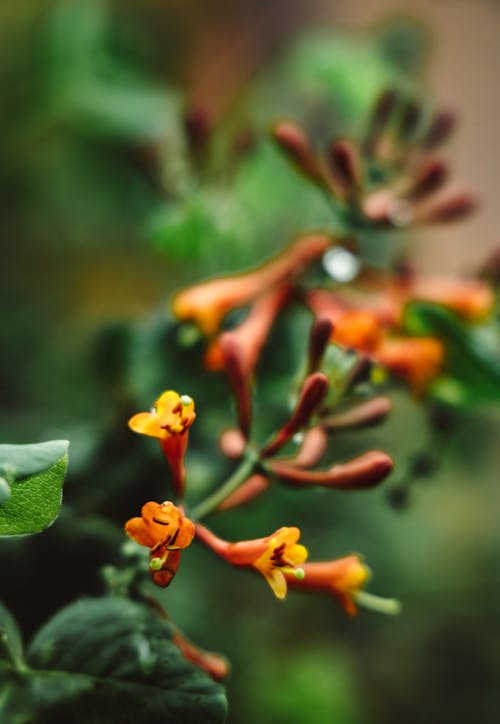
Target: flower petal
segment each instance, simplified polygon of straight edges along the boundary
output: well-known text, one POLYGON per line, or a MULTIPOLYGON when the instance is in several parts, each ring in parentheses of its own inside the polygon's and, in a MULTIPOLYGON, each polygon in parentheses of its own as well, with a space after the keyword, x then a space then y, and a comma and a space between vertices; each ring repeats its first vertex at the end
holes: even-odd
POLYGON ((282 600, 286 597, 287 589, 287 583, 284 574, 277 568, 272 568, 268 570, 261 570, 266 580, 269 584, 274 594, 278 599, 282 600))
POLYGON ((162 430, 159 424, 158 419, 154 414, 147 412, 142 412, 133 416, 128 422, 129 428, 135 432, 146 435, 159 438, 163 437, 167 434, 166 431, 162 430))

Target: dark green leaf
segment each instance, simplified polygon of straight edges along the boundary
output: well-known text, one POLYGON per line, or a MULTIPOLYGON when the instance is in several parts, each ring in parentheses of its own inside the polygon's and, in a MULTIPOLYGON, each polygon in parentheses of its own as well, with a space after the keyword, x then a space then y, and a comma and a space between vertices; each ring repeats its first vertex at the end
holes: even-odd
POLYGON ((41 443, 20 445, 12 444, 0 444, 0 470, 7 479, 12 482, 41 472, 50 468, 66 454, 70 443, 66 440, 54 440, 41 443))
POLYGON ((12 485, 10 498, 0 507, 0 536, 30 534, 42 531, 51 524, 56 517, 60 509, 62 494, 62 488, 67 466, 67 454, 64 454, 56 464, 39 474, 30 476, 12 485))
POLYGON ((4 647, 0 646, 0 659, 10 659, 14 658, 18 660, 22 659, 22 642, 21 635, 15 620, 7 608, 6 609, 0 601, 0 637, 4 637, 4 647), (7 656, 7 651, 10 651, 10 656, 7 656))
POLYGON ((30 647, 29 662, 35 669, 22 675, 5 671, 3 677, 7 683, 0 698, 0 720, 41 724, 57 722, 71 722, 75 724, 138 724, 155 721, 165 724, 218 724, 225 720, 226 702, 222 687, 186 661, 171 640, 172 627, 149 608, 125 599, 111 597, 99 599, 86 599, 71 605, 62 610, 39 631, 30 647))

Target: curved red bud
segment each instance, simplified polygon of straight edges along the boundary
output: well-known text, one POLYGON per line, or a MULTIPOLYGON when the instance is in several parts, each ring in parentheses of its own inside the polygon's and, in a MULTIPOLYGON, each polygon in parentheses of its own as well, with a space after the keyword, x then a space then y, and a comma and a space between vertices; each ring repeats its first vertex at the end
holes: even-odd
POLYGON ((278 461, 271 461, 269 465, 273 473, 282 481, 292 486, 317 485, 348 490, 371 488, 383 480, 393 470, 393 461, 385 452, 375 450, 363 454, 347 462, 334 465, 328 471, 314 471, 297 469, 289 464, 278 461))
POLYGON ((476 209, 477 205, 477 201, 473 194, 466 190, 450 192, 417 213, 417 221, 427 223, 439 223, 455 221, 468 215, 476 209))
POLYGON ((250 431, 251 417, 251 401, 250 378, 248 373, 243 349, 236 335, 232 332, 222 333, 220 340, 220 344, 222 352, 224 356, 227 373, 235 396, 239 427, 243 436, 247 439, 250 431))
POLYGON ((272 130, 272 135, 275 141, 286 154, 300 172, 308 178, 323 187, 325 183, 321 167, 317 160, 316 155, 304 128, 298 124, 292 121, 284 121, 276 124, 272 130))
POLYGON ((361 159, 357 146, 348 140, 341 140, 331 144, 328 150, 327 158, 329 166, 335 185, 339 187, 340 192, 347 197, 353 196, 361 184, 363 175, 361 159))
POLYGON ((311 373, 315 371, 319 365, 333 332, 333 324, 330 318, 325 316, 321 316, 314 321, 310 331, 308 357, 308 372, 311 373))
POLYGON ((436 116, 431 125, 423 142, 423 146, 428 149, 434 148, 440 145, 446 141, 453 131, 456 125, 457 118, 455 113, 450 110, 441 110, 436 116))
POLYGON ((309 468, 317 465, 325 453, 328 443, 328 435, 323 426, 318 426, 310 429, 305 432, 303 441, 298 452, 294 457, 283 460, 279 462, 285 462, 299 468, 309 468))
POLYGON ((419 200, 433 193, 442 187, 448 178, 448 167, 441 159, 435 158, 428 158, 417 171, 413 180, 411 188, 408 195, 414 201, 419 200))
POLYGON ((322 425, 325 430, 330 431, 349 428, 348 429, 370 426, 374 425, 383 420, 391 410, 392 404, 390 398, 383 396, 379 396, 331 416, 327 418, 322 418, 322 425))
POLYGON ((315 372, 307 377, 302 387, 299 398, 288 422, 279 430, 274 438, 262 451, 262 457, 266 458, 274 455, 288 442, 295 433, 308 423, 309 419, 321 403, 328 392, 329 386, 328 378, 322 372, 315 372))

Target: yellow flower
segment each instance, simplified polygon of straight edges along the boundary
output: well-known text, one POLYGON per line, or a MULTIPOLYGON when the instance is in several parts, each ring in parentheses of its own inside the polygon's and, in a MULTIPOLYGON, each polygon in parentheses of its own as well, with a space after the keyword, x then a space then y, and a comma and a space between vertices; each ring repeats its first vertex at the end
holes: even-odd
POLYGON ((129 420, 129 427, 135 432, 158 438, 164 453, 171 468, 173 476, 174 489, 178 495, 183 495, 185 477, 184 458, 187 446, 189 429, 196 417, 193 399, 187 395, 180 396, 172 390, 168 390, 161 395, 155 403, 151 412, 142 412, 135 415, 129 420))
POLYGON ((263 538, 231 542, 221 539, 200 523, 196 523, 196 530, 197 538, 225 560, 235 566, 254 568, 264 576, 277 598, 281 599, 285 598, 287 591, 287 580, 294 578, 303 578, 303 570, 298 566, 306 560, 309 551, 303 546, 297 544, 301 531, 295 527, 282 527, 270 536, 263 538))
POLYGON ((129 427, 136 432, 164 440, 176 435, 184 434, 195 420, 194 401, 187 395, 180 396, 172 390, 167 390, 156 401, 151 412, 142 412, 135 415, 129 420, 129 427))
POLYGON ((295 527, 282 527, 272 536, 268 539, 265 551, 251 564, 265 577, 277 599, 285 598, 287 591, 287 580, 284 573, 300 578, 303 570, 296 568, 307 559, 308 553, 307 549, 302 545, 297 544, 301 531, 295 527))

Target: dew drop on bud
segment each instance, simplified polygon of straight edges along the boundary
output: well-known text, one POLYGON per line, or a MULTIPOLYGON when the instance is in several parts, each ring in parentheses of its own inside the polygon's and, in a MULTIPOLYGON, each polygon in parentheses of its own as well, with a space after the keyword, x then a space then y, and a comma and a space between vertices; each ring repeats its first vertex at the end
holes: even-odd
POLYGON ((348 250, 342 247, 337 247, 327 250, 323 257, 322 263, 325 270, 331 278, 338 282, 347 283, 355 279, 359 272, 361 267, 361 263, 358 257, 348 250))

